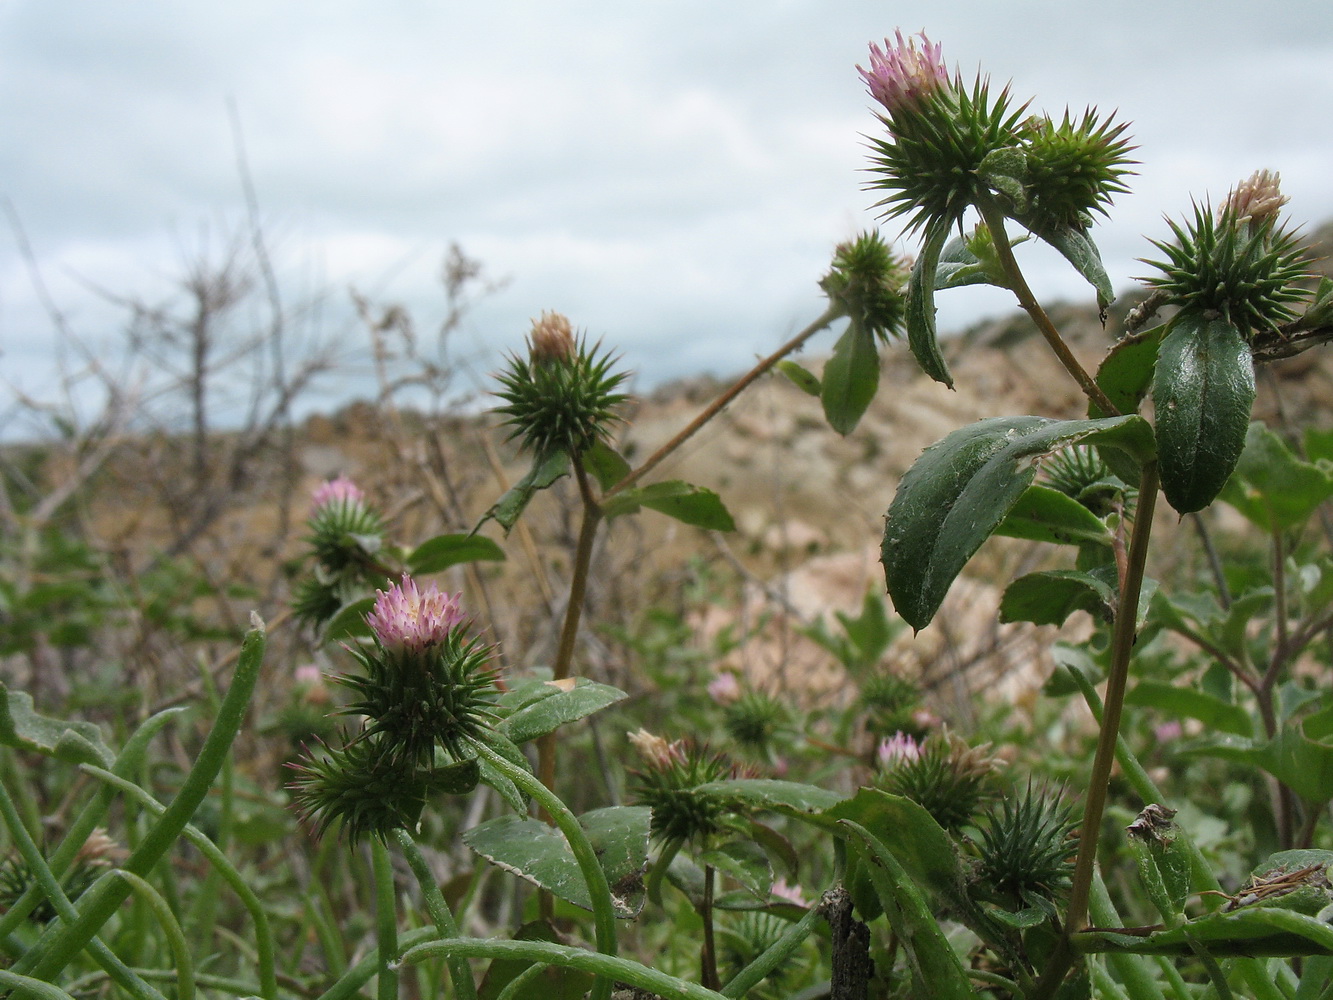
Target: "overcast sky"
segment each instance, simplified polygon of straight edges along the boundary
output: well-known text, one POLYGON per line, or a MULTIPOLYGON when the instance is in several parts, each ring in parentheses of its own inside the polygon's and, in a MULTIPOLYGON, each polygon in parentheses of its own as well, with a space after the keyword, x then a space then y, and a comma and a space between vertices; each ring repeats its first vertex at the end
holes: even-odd
MULTIPOLYGON (((695 371, 734 372, 805 324, 821 309, 816 286, 835 243, 874 223, 862 134, 877 127, 854 64, 896 27, 928 33, 969 78, 979 68, 1052 115, 1093 104, 1133 122, 1141 172, 1096 235, 1117 285, 1143 272, 1144 234, 1164 236, 1162 214, 1188 211, 1190 196, 1217 198, 1258 167, 1280 170, 1293 217, 1318 223, 1333 216, 1333 11, 1329 2, 1011 2, 963 0, 937 5, 826 0, 641 0, 637 3, 230 0, 0 0, 0 193, 21 223, 51 295, 90 344, 115 335, 119 319, 88 286, 156 299, 203 236, 238 229, 246 219, 228 102, 234 102, 252 177, 287 299, 329 290, 322 321, 330 334, 348 329, 346 287, 408 304, 427 327, 443 310, 436 274, 451 240, 510 283, 471 313, 455 345, 487 369, 500 349, 516 345, 540 310, 555 309, 622 352, 643 386, 695 371)), ((50 379, 54 332, 40 307, 12 225, 7 222, 0 244, 0 379, 37 391, 50 379)), ((954 327, 1009 305, 998 291, 941 295, 941 327, 954 327)), ((1039 295, 1083 297, 1079 282, 1041 257, 1031 264, 1039 295)))

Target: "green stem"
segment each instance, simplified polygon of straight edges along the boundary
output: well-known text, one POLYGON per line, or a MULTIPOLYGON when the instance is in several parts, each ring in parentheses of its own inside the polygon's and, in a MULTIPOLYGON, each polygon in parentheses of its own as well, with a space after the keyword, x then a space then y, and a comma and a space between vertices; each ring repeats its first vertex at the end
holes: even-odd
POLYGON ((176 970, 176 995, 179 1000, 194 1000, 196 989, 193 958, 180 924, 165 898, 144 879, 127 871, 116 869, 108 873, 108 877, 116 877, 126 881, 135 895, 151 910, 168 945, 176 970))
POLYGON ((779 361, 802 346, 810 337, 826 328, 845 313, 840 307, 831 305, 824 313, 773 353, 761 360, 748 372, 722 393, 684 428, 620 481, 606 491, 606 496, 614 495, 632 486, 669 456, 710 421, 756 380, 767 372, 779 361))
MULTIPOLYGON (((379 953, 369 953, 342 974, 330 988, 318 996, 317 1000, 359 1000, 361 987, 377 974, 379 966, 379 953)), ((436 932, 433 927, 421 927, 405 932, 399 939, 400 946, 408 947, 433 940, 433 936, 436 932)))
POLYGON ((377 838, 372 838, 370 844, 375 887, 378 957, 377 1000, 397 1000, 399 979, 397 971, 398 947, 396 897, 392 861, 387 846, 377 838))
POLYGON ((1027 312, 1065 369, 1078 383, 1089 400, 1106 416, 1118 416, 1120 412, 1075 357, 1030 289, 1015 258, 1005 230, 1003 212, 991 197, 979 201, 977 206, 992 236, 993 243, 1011 288, 1023 309, 1027 312))
MULTIPOLYGON (((123 865, 124 869, 140 876, 147 876, 176 840, 207 794, 239 730, 260 672, 265 645, 265 631, 256 616, 256 626, 245 636, 236 672, 211 729, 176 797, 123 865)), ((53 940, 40 942, 12 967, 15 972, 51 980, 88 944, 131 892, 126 882, 118 879, 105 882, 101 891, 87 894, 78 919, 61 929, 53 940)))
POLYGON ((423 960, 454 955, 461 956, 541 963, 591 973, 600 977, 599 982, 619 981, 656 995, 664 1000, 723 1000, 722 994, 645 966, 637 962, 575 947, 537 941, 463 938, 429 941, 409 949, 402 957, 402 964, 414 964, 423 960))
POLYGON ((713 901, 715 885, 715 869, 710 865, 704 865, 704 879, 703 896, 699 911, 703 924, 703 942, 701 952, 701 984, 710 989, 719 990, 721 985, 717 967, 716 950, 713 920, 713 901))
MULTIPOLYGON (((0 813, 9 829, 15 846, 42 893, 65 924, 76 922, 79 915, 32 839, 9 792, 6 784, 0 782, 0 813)), ((119 986, 132 996, 144 1000, 163 1000, 162 994, 138 977, 100 940, 93 938, 88 944, 89 951, 97 962, 119 986)))
POLYGON ((733 977, 721 991, 722 995, 734 1000, 742 997, 790 957, 809 935, 822 917, 822 912, 819 906, 813 906, 773 944, 733 977))
POLYGON ((1095 756, 1088 786, 1064 932, 1042 973, 1032 1000, 1051 1000, 1075 958, 1069 937, 1086 925, 1089 898, 1096 869, 1096 853, 1111 771, 1115 758, 1130 661, 1136 636, 1137 616, 1159 483, 1156 464, 1154 460, 1144 463, 1141 475, 1138 504, 1130 544, 1127 568, 1116 611, 1105 700, 1095 756))
MULTIPOLYGON (((552 791, 527 770, 514 764, 480 741, 473 741, 472 745, 478 754, 522 791, 532 797, 546 812, 565 836, 587 886, 594 917, 597 952, 607 956, 614 956, 618 950, 614 907, 608 882, 595 850, 577 818, 552 791)), ((608 1000, 612 984, 609 979, 601 978, 594 985, 591 1000, 608 1000)))
MULTIPOLYGON (((255 939, 256 962, 260 983, 260 995, 266 1000, 275 1000, 278 987, 277 983, 274 940, 267 913, 258 897, 241 874, 213 841, 191 824, 187 824, 182 834, 209 862, 222 880, 226 882, 238 896, 255 924, 255 939)), ((82 765, 82 770, 131 797, 152 814, 160 817, 167 808, 139 786, 113 773, 92 765, 82 765)))
MULTIPOLYGON (((77 854, 104 817, 114 798, 114 790, 107 788, 100 790, 91 803, 81 811, 48 861, 49 867, 57 880, 64 877, 77 854)), ((174 717, 188 710, 182 707, 165 710, 147 719, 134 732, 117 758, 112 769, 113 773, 125 778, 139 768, 150 742, 174 717)), ((7 937, 44 897, 40 885, 34 884, 27 889, 0 918, 0 937, 7 937)))
MULTIPOLYGON (((433 873, 419 847, 408 831, 400 828, 394 831, 395 838, 420 886, 428 913, 442 937, 457 937, 459 933, 456 922, 437 884, 433 873)), ((476 988, 467 962, 462 959, 452 959, 448 964, 454 987, 455 996, 461 1000, 477 1000, 476 988)))
POLYGON ((59 988, 46 982, 0 969, 0 985, 13 992, 15 997, 30 997, 36 1000, 75 1000, 70 994, 59 988))

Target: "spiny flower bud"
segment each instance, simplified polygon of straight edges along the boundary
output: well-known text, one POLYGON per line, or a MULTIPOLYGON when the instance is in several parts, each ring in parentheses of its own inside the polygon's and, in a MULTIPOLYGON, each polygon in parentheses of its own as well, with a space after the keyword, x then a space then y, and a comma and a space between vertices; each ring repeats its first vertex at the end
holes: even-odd
POLYGON ((331 504, 363 506, 365 493, 346 475, 341 475, 335 479, 326 481, 313 491, 311 499, 311 508, 314 513, 331 504))
MULTIPOLYGON (((324 575, 319 581, 326 591, 322 596, 312 591, 303 595, 311 610, 336 600, 339 578, 349 574, 353 577, 374 561, 373 557, 380 547, 385 527, 378 514, 366 502, 364 492, 346 475, 319 485, 312 493, 308 541, 311 551, 324 575)), ((324 620, 299 612, 314 621, 324 620)))
POLYGON ((924 32, 905 40, 900 29, 895 31, 896 43, 886 38, 883 47, 870 43, 870 70, 856 66, 870 93, 893 117, 901 111, 914 109, 938 89, 949 86, 948 72, 942 58, 942 45, 932 45, 924 32), (921 38, 922 48, 917 50, 915 38, 921 38))
POLYGON ((968 823, 982 802, 991 795, 991 778, 998 765, 997 759, 990 754, 990 744, 972 747, 953 733, 939 732, 918 745, 914 756, 904 743, 899 745, 897 756, 876 781, 888 791, 912 799, 928 811, 940 826, 949 831, 956 831, 968 823))
POLYGON ((535 362, 566 361, 573 356, 576 350, 576 345, 570 322, 564 315, 556 312, 543 311, 540 318, 534 321, 528 340, 530 357, 535 362))
POLYGON ((892 252, 888 245, 876 231, 866 231, 853 240, 839 244, 835 250, 830 271, 818 284, 832 302, 839 306, 844 314, 883 340, 903 334, 906 317, 906 287, 910 274, 910 266, 892 252))
POLYGON ((876 756, 881 769, 889 770, 901 763, 916 761, 921 757, 921 747, 911 735, 898 730, 892 737, 883 738, 877 747, 876 756))
POLYGON ((409 575, 404 573, 401 584, 392 584, 387 592, 378 590, 374 608, 365 620, 384 649, 397 652, 405 651, 420 652, 443 642, 449 633, 463 621, 459 596, 440 592, 434 583, 423 593, 409 575))
POLYGON ((1007 907, 1014 908, 1041 905, 1068 884, 1073 868, 1072 858, 1076 845, 1072 838, 1079 824, 1071 818, 1073 808, 1044 788, 1036 789, 1029 783, 1024 794, 1004 796, 988 813, 981 825, 981 835, 976 847, 980 858, 976 873, 982 893, 1007 907))
POLYGON ((501 386, 495 394, 506 404, 496 409, 511 429, 510 438, 519 438, 523 447, 541 459, 562 451, 575 458, 609 435, 611 427, 619 420, 616 409, 628 397, 616 391, 629 375, 614 370, 616 358, 574 337, 565 318, 556 314, 545 314, 535 324, 529 340, 529 357, 510 355, 508 369, 496 376, 501 386))
POLYGON ((635 802, 652 807, 652 834, 663 842, 688 841, 700 844, 727 828, 728 820, 744 808, 721 792, 699 790, 699 786, 739 777, 743 772, 725 756, 686 740, 671 742, 641 729, 628 736, 648 766, 642 771, 633 774, 635 802))

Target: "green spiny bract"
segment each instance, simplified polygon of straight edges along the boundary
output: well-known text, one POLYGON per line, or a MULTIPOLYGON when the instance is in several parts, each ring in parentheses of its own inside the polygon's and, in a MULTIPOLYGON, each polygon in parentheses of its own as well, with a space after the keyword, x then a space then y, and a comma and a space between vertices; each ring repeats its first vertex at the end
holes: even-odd
POLYGON ((628 397, 616 391, 629 375, 612 369, 617 358, 580 338, 574 351, 562 356, 540 356, 535 350, 529 358, 511 354, 508 369, 496 375, 501 387, 495 394, 506 403, 494 411, 504 416, 504 424, 511 428, 510 438, 519 438, 522 447, 540 458, 562 451, 575 458, 609 435, 611 427, 619 420, 615 409, 628 397))
POLYGON ((1095 448, 1075 446, 1060 451, 1045 463, 1042 470, 1045 485, 1075 500, 1097 516, 1104 517, 1126 501, 1134 491, 1112 473, 1095 448))
POLYGON ((1090 225, 1093 212, 1105 215, 1114 195, 1129 192, 1120 179, 1130 174, 1128 153, 1134 149, 1124 136, 1128 123, 1115 123, 1109 118, 1103 121, 1094 110, 1088 109, 1076 125, 1067 112, 1059 124, 1046 117, 1030 118, 1024 129, 1022 148, 1026 156, 1028 206, 1017 215, 1025 224, 1039 232, 1072 228, 1085 230, 1090 225))
POLYGON ((988 810, 982 822, 977 848, 979 856, 976 872, 977 885, 984 894, 1005 905, 1013 907, 1039 905, 1041 900, 1050 900, 1058 890, 1068 885, 1073 868, 1074 845, 1071 839, 1079 824, 1071 818, 1072 807, 1044 788, 1035 789, 1030 782, 1023 794, 1006 796, 988 810))
POLYGON ((642 771, 632 772, 632 794, 636 803, 652 808, 651 830, 654 837, 665 843, 679 841, 702 845, 728 828, 741 806, 722 794, 698 791, 699 786, 738 777, 739 769, 724 754, 715 752, 686 740, 679 740, 669 744, 661 739, 662 754, 644 754, 646 765, 642 771))
POLYGON ((1167 219, 1176 241, 1151 241, 1166 257, 1166 261, 1142 260, 1162 271, 1162 276, 1143 279, 1166 294, 1168 303, 1206 315, 1215 313, 1247 335, 1252 331, 1268 331, 1297 318, 1291 305, 1307 295, 1297 284, 1309 276, 1303 248, 1295 235, 1278 226, 1275 213, 1260 220, 1239 217, 1229 203, 1216 216, 1207 203, 1194 205, 1194 222, 1183 225, 1167 219))
POLYGON ((306 539, 317 562, 327 570, 334 573, 351 568, 365 567, 372 562, 382 543, 385 527, 379 515, 360 501, 341 499, 323 504, 315 509, 308 521, 310 532, 306 539))
POLYGON ((884 341, 904 333, 906 317, 905 288, 911 269, 894 253, 877 232, 867 230, 854 240, 839 244, 835 250, 830 271, 819 283, 829 300, 840 308, 843 313, 884 341))
POLYGON ((989 744, 974 748, 953 734, 938 733, 925 740, 917 756, 902 756, 876 782, 887 791, 914 800, 926 810, 944 830, 954 832, 968 824, 983 802, 992 796, 991 777, 997 766, 997 760, 989 754, 989 744))
POLYGON ((920 737, 925 729, 915 718, 920 709, 921 694, 918 686, 909 680, 887 673, 880 673, 867 676, 860 686, 859 701, 867 713, 866 727, 876 736, 889 736, 897 732, 903 732, 914 737, 920 737))
POLYGON ((351 650, 363 669, 361 673, 339 675, 334 679, 352 692, 356 700, 341 710, 341 714, 366 716, 368 721, 361 740, 375 739, 384 756, 418 765, 429 765, 438 746, 457 759, 463 757, 465 743, 482 736, 493 722, 493 708, 498 691, 495 673, 489 664, 492 647, 478 638, 467 638, 461 629, 452 629, 436 644, 424 650, 389 650, 379 643, 369 649, 351 650))
POLYGON ((747 749, 761 752, 771 749, 775 738, 789 724, 790 716, 786 705, 764 692, 749 691, 724 708, 724 725, 729 736, 738 744, 747 749))
POLYGON ((310 575, 300 579, 293 585, 291 600, 292 614, 300 621, 319 627, 330 620, 351 600, 362 595, 363 591, 360 574, 352 572, 330 573, 322 566, 316 565, 310 575))
POLYGON ((886 219, 911 213, 906 229, 916 230, 937 219, 960 220, 967 209, 989 194, 989 185, 978 173, 983 159, 993 151, 1018 145, 1020 120, 1025 106, 1011 111, 1007 87, 992 99, 987 82, 979 78, 969 95, 959 78, 952 86, 938 88, 921 102, 915 112, 879 117, 888 133, 888 138, 870 138, 872 171, 876 176, 867 187, 890 192, 877 206, 883 208, 886 219))
POLYGON ((324 743, 298 761, 288 765, 296 774, 287 787, 303 820, 311 826, 316 837, 322 837, 335 822, 341 822, 342 831, 352 843, 369 836, 385 841, 395 829, 414 829, 429 796, 435 789, 431 771, 419 768, 411 761, 387 749, 383 740, 362 738, 338 749, 324 743))

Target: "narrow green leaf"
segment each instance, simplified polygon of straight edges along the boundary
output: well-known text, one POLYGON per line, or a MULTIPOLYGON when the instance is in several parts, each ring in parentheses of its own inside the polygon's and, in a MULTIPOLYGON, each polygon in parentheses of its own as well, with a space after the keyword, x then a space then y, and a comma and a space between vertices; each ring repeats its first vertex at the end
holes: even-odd
POLYGON ((1032 416, 994 418, 960 429, 926 450, 904 477, 887 515, 882 555, 888 589, 898 613, 918 631, 930 623, 954 578, 984 541, 996 530, 1033 482, 1039 461, 1054 450, 1081 442, 1122 448, 1140 457, 1152 457, 1152 431, 1142 418, 1131 415, 1101 420, 1062 421, 1032 416))
POLYGON ((937 381, 952 389, 953 380, 939 347, 936 331, 934 296, 937 267, 942 249, 949 235, 951 222, 947 217, 941 217, 930 224, 925 233, 920 254, 913 268, 909 285, 906 316, 909 347, 923 371, 937 381))
POLYGON ((623 479, 631 470, 628 461, 603 440, 599 439, 582 455, 582 461, 586 470, 592 474, 602 490, 607 490, 623 479))
POLYGON ((1112 621, 1116 600, 1115 569, 1112 565, 1108 572, 1068 570, 1046 571, 1028 574, 1013 581, 1004 591, 999 611, 999 620, 1003 623, 1025 621, 1040 625, 1062 625, 1074 611, 1084 611, 1103 622, 1112 621))
POLYGON ((831 427, 844 436, 854 430, 877 392, 880 374, 879 354, 873 333, 854 318, 835 345, 833 355, 825 365, 821 390, 821 400, 826 419, 831 427))
POLYGON ((563 725, 586 717, 627 697, 626 693, 616 688, 583 678, 578 678, 568 681, 543 683, 541 695, 499 723, 496 728, 516 744, 527 742, 553 731, 563 725))
POLYGON ((996 534, 1013 537, 1058 544, 1075 545, 1091 542, 1109 547, 1113 541, 1113 536, 1104 522, 1078 501, 1060 491, 1038 484, 1033 484, 1023 494, 996 530, 996 534))
POLYGON ((735 531, 735 523, 719 496, 711 490, 678 480, 673 480, 625 490, 610 497, 603 506, 603 513, 608 519, 635 512, 641 507, 646 507, 693 526, 708 530, 735 531))
POLYGON ((754 897, 767 903, 773 880, 772 866, 767 854, 757 843, 747 840, 738 840, 725 843, 712 850, 704 852, 697 858, 698 863, 709 866, 739 882, 754 897))
POLYGON ((1058 251, 1096 291, 1099 309, 1104 311, 1115 299, 1114 288, 1104 266, 1098 248, 1086 230, 1075 227, 1033 230, 1035 235, 1058 251))
POLYGON ((507 534, 517 522, 523 511, 536 493, 547 488, 570 471, 569 457, 562 450, 537 459, 522 480, 503 494, 499 500, 491 507, 473 529, 474 533, 489 520, 493 519, 500 523, 507 534))
POLYGON ((1169 503, 1181 514, 1200 510, 1212 502, 1233 472, 1243 450, 1255 392, 1254 372, 1248 344, 1238 329, 1224 320, 1207 318, 1195 312, 1182 312, 1172 321, 1161 346, 1152 386, 1162 488, 1169 503))
POLYGON ((414 549, 406 561, 411 572, 418 575, 425 575, 440 572, 456 564, 477 561, 501 561, 505 559, 505 553, 496 542, 489 538, 475 534, 445 534, 431 538, 414 549))
POLYGON ((808 395, 817 398, 821 397, 822 387, 820 379, 808 370, 797 363, 788 359, 783 359, 776 364, 775 368, 795 385, 808 395))
POLYGON ((885 911, 905 953, 917 994, 945 1000, 970 1000, 975 996, 959 958, 941 929, 935 916, 892 851, 870 831, 851 820, 843 820, 844 825, 852 831, 871 861, 867 868, 885 911))
POLYGON ((1253 724, 1249 714, 1244 709, 1195 688, 1152 681, 1141 681, 1128 693, 1125 703, 1129 705, 1154 708, 1172 717, 1186 717, 1199 720, 1209 729, 1235 734, 1247 738, 1253 736, 1253 724))

